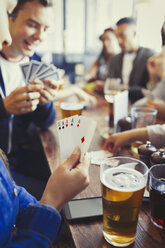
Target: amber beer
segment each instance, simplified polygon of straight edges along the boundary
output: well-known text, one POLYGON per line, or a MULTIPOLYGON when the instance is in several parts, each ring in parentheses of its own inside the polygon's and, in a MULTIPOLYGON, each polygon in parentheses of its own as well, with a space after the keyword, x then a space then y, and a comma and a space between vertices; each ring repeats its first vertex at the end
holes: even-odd
POLYGON ((103 233, 106 240, 110 243, 115 246, 119 246, 123 247, 129 245, 135 240, 138 217, 139 210, 142 200, 146 183, 145 179, 141 173, 133 169, 123 168, 119 166, 115 168, 110 168, 104 171, 102 175, 101 181, 101 185, 103 202, 103 233))
POLYGON ((61 103, 60 107, 62 112, 62 117, 63 119, 74 115, 81 115, 82 113, 82 112, 84 105, 81 103, 73 103, 67 102, 65 103, 61 103))

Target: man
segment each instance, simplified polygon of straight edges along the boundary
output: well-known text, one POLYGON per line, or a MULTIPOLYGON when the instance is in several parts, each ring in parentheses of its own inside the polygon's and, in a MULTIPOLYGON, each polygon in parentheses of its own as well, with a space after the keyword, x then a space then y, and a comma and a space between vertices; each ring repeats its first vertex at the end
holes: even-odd
POLYGON ((149 57, 151 57, 154 53, 153 51, 147 48, 139 47, 136 38, 136 25, 134 19, 130 18, 121 18, 116 24, 116 35, 120 46, 122 51, 121 53, 113 57, 110 62, 109 73, 109 77, 121 78, 123 86, 123 88, 129 88, 129 96, 131 103, 132 103, 139 99, 143 96, 141 90, 142 88, 146 88, 146 85, 148 81, 148 74, 146 66, 146 63, 149 57))
MULTIPOLYGON (((80 150, 76 148, 68 160, 62 165, 58 167, 51 176, 49 180, 41 200, 39 203, 32 195, 27 193, 25 189, 16 185, 11 178, 4 163, 7 165, 7 161, 2 151, 0 149, 0 199, 1 203, 0 212, 0 247, 6 248, 11 247, 19 248, 40 247, 50 247, 53 241, 56 237, 60 226, 61 218, 58 211, 62 208, 63 204, 69 200, 88 185, 88 171, 89 161, 86 157, 82 163, 78 163, 80 156, 80 150), (13 234, 14 227, 16 224, 16 230, 13 234)), ((6 46, 11 44, 11 39, 8 28, 7 10, 9 10, 9 4, 15 2, 12 0, 0 0, 0 50, 6 46)))
POLYGON ((28 62, 31 58, 40 60, 39 56, 34 53, 35 50, 45 37, 47 29, 49 28, 52 22, 53 13, 52 10, 52 1, 36 0, 19 0, 16 7, 12 12, 9 19, 9 27, 12 39, 12 44, 9 46, 4 46, 1 52, 0 59, 0 91, 1 95, 0 104, 0 146, 7 154, 10 164, 11 172, 13 177, 18 184, 24 186, 32 193, 43 191, 43 188, 51 173, 48 171, 47 162, 44 155, 36 128, 47 128, 52 125, 55 119, 55 111, 52 100, 53 100, 56 94, 56 87, 55 82, 46 79, 44 83, 36 80, 32 84, 26 85, 23 78, 19 65, 28 62), (39 188, 37 188, 34 178, 42 181, 38 182, 39 188), (32 177, 31 181, 27 176, 32 177))

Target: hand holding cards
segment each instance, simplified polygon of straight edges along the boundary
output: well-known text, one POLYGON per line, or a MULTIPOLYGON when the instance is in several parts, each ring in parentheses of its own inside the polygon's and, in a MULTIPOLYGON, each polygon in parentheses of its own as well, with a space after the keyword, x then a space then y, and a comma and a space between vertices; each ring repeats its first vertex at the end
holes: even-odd
POLYGON ((81 151, 81 156, 80 160, 85 155, 89 147, 93 137, 95 131, 96 125, 96 121, 93 120, 89 118, 88 117, 75 115, 68 118, 67 118, 57 121, 58 134, 60 146, 61 158, 64 159, 69 157, 73 150, 78 145, 81 151))
POLYGON ((59 81, 60 79, 60 69, 58 69, 53 65, 47 65, 46 63, 33 60, 32 59, 29 63, 25 63, 20 65, 21 69, 22 72, 25 80, 27 84, 30 83, 32 83, 33 80, 37 78, 41 80, 42 81, 45 79, 47 79, 59 81))

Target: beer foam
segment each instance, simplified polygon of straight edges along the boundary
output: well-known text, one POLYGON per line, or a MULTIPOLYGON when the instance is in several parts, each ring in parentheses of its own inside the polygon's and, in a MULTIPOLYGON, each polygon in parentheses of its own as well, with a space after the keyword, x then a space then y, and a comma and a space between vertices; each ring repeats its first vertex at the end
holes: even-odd
POLYGON ((74 103, 66 102, 64 103, 65 102, 61 103, 61 106, 60 104, 61 109, 66 110, 79 110, 83 109, 84 105, 81 103, 74 103))
POLYGON ((101 179, 102 183, 107 187, 116 191, 129 192, 133 192, 141 189, 145 187, 146 186, 146 182, 145 179, 141 173, 137 171, 132 169, 124 168, 116 167, 118 168, 110 168, 105 171, 104 172, 101 179))

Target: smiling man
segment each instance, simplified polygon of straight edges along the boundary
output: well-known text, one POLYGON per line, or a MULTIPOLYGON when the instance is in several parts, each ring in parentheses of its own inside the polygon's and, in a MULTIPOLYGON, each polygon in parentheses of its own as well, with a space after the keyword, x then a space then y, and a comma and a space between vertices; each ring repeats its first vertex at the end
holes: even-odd
POLYGON ((44 187, 47 180, 50 174, 48 170, 47 163, 41 146, 36 128, 47 128, 52 125, 55 119, 55 111, 52 100, 53 100, 56 94, 56 89, 55 82, 48 80, 49 86, 41 82, 35 81, 32 84, 26 85, 19 65, 22 63, 27 63, 31 59, 40 60, 40 57, 34 53, 37 47, 45 37, 47 29, 49 28, 52 22, 53 13, 52 8, 52 1, 40 0, 18 0, 16 7, 14 9, 9 16, 9 27, 11 38, 6 39, 6 43, 11 44, 8 46, 4 46, 0 54, 0 138, 0 146, 7 154, 11 167, 11 172, 13 177, 18 184, 24 186, 34 195, 36 190, 38 193, 42 188, 38 189, 35 183, 44 187), (38 183, 35 179, 36 178, 40 180, 38 183))

